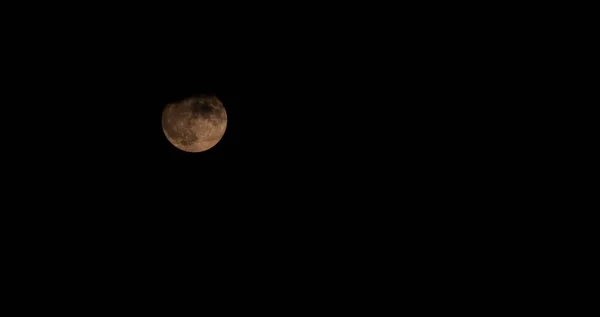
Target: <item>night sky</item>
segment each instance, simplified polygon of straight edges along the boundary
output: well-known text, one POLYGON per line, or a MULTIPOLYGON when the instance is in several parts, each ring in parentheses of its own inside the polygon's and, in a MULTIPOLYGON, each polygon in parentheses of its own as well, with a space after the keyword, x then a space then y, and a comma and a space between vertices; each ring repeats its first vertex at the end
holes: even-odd
MULTIPOLYGON (((172 23, 159 19, 130 25, 125 17, 114 31, 90 26, 83 37, 68 32, 72 25, 58 26, 35 35, 43 49, 12 50, 11 73, 5 73, 17 107, 6 109, 10 135, 6 141, 7 157, 15 162, 6 170, 18 170, 11 187, 35 193, 36 199, 23 201, 20 206, 41 201, 47 206, 59 206, 64 213, 43 215, 44 219, 85 219, 86 226, 120 226, 126 229, 191 234, 202 231, 243 232, 254 238, 254 231, 279 231, 283 234, 306 227, 316 234, 333 227, 353 231, 351 224, 387 216, 403 199, 425 197, 430 187, 446 186, 431 179, 449 180, 437 171, 452 171, 453 157, 458 157, 460 139, 450 137, 457 102, 464 102, 448 83, 459 81, 436 55, 442 47, 427 46, 423 37, 407 31, 398 37, 375 32, 363 32, 357 23, 349 23, 347 28, 319 27, 309 30, 293 23, 281 34, 276 22, 261 24, 249 29, 214 16, 211 22, 195 17, 184 19, 174 15, 172 23), (166 104, 199 94, 215 94, 222 102, 229 116, 225 135, 215 147, 203 153, 183 153, 168 142, 161 128, 161 114, 166 104), (387 210, 380 214, 371 211, 387 210)), ((27 42, 16 36, 15 41, 27 42)))
MULTIPOLYGON (((232 292, 252 299, 253 305, 283 303, 278 297, 299 300, 287 308, 306 307, 307 302, 343 297, 336 310, 362 302, 362 292, 374 295, 379 301, 368 305, 370 314, 381 300, 405 295, 389 290, 413 277, 422 289, 435 292, 466 283, 446 282, 437 275, 459 278, 469 274, 486 283, 486 277, 516 266, 510 262, 497 270, 488 267, 505 257, 486 238, 486 234, 501 242, 516 235, 513 226, 538 227, 540 218, 530 225, 519 216, 539 207, 539 201, 524 206, 519 200, 537 189, 531 171, 540 166, 526 155, 546 132, 533 125, 543 119, 521 113, 539 97, 523 99, 517 91, 529 89, 536 81, 521 74, 531 63, 522 59, 523 47, 514 45, 512 35, 503 42, 472 16, 504 29, 514 21, 504 14, 495 22, 487 17, 500 9, 464 8, 458 15, 437 4, 421 3, 422 9, 371 6, 363 3, 328 6, 261 4, 246 2, 221 8, 186 8, 172 13, 149 2, 130 8, 66 7, 53 3, 27 5, 20 18, 14 9, 6 10, 2 35, 0 143, 3 250, 15 250, 2 258, 25 273, 5 270, 26 291, 58 295, 69 303, 81 301, 57 290, 60 285, 100 302, 87 307, 103 307, 114 298, 152 309, 170 295, 179 299, 167 308, 170 314, 184 302, 210 301, 201 291, 227 302, 219 308, 254 309, 228 295, 232 292), (199 94, 216 95, 228 113, 227 130, 217 146, 202 153, 185 153, 169 143, 162 130, 161 117, 165 105, 199 94), (536 137, 523 138, 517 120, 536 129, 536 137), (98 297, 83 290, 92 287, 103 293, 98 297), (358 294, 358 301, 336 290, 358 294), (486 271, 473 275, 475 267, 486 271), (68 285, 68 276, 78 283, 68 285), (138 304, 132 297, 145 298, 138 304)), ((545 25, 536 23, 536 31, 525 36, 523 42, 531 42, 545 25)), ((427 293, 409 287, 404 289, 417 296, 427 293)), ((38 301, 27 298, 25 309, 38 301)))
MULTIPOLYGON (((420 117, 411 115, 431 97, 423 88, 415 89, 424 79, 410 72, 398 72, 393 63, 371 55, 358 63, 356 56, 347 56, 353 45, 332 44, 325 50, 326 41, 309 46, 295 40, 282 40, 272 47, 235 41, 226 37, 208 38, 190 43, 189 37, 135 38, 119 37, 113 42, 81 41, 77 51, 66 57, 60 54, 50 55, 25 65, 30 72, 18 72, 26 86, 17 97, 18 102, 36 105, 33 120, 45 127, 42 142, 33 150, 23 141, 15 145, 30 157, 29 172, 48 188, 64 188, 63 193, 99 204, 116 212, 122 208, 130 211, 119 213, 132 219, 147 213, 175 221, 188 217, 223 217, 231 212, 234 219, 258 219, 284 215, 293 219, 295 213, 317 213, 314 201, 336 204, 346 195, 358 200, 366 196, 349 194, 362 192, 361 186, 377 178, 386 179, 395 169, 417 161, 422 152, 407 149, 418 145, 417 139, 432 131, 419 126, 420 117), (165 105, 197 94, 214 94, 223 102, 228 114, 228 127, 222 140, 214 148, 202 153, 184 153, 170 144, 162 132, 161 115, 165 105), (224 205, 230 212, 219 212, 224 205), (294 207, 293 211, 286 213, 279 212, 294 207), (392 164, 390 169, 383 168, 388 162, 392 164)), ((64 200, 48 191, 44 193, 58 203, 81 204, 72 198, 64 200)), ((335 208, 320 216, 335 219, 341 210, 335 208)), ((39 138, 38 130, 24 129, 32 138, 39 138)), ((32 118, 30 108, 22 108, 23 115, 32 118)))

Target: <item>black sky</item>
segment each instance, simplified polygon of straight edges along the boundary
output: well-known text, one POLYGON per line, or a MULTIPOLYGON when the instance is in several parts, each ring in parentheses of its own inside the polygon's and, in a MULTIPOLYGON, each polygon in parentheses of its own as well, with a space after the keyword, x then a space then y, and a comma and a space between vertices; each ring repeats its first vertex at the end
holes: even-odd
POLYGON ((461 82, 466 76, 452 53, 456 44, 452 36, 441 36, 443 28, 408 19, 400 19, 399 28, 385 26, 399 20, 395 17, 377 19, 378 25, 348 16, 350 21, 331 23, 327 17, 293 21, 292 14, 275 17, 268 22, 240 23, 222 9, 224 15, 182 16, 136 14, 135 24, 129 15, 112 19, 109 24, 81 16, 77 26, 86 32, 76 34, 71 23, 55 23, 52 28, 40 28, 29 38, 15 35, 5 58, 7 103, 19 106, 4 108, 7 133, 5 155, 11 162, 7 170, 19 170, 11 186, 37 193, 39 201, 68 210, 99 208, 129 224, 139 221, 188 225, 216 223, 198 219, 219 218, 218 225, 273 224, 279 229, 306 224, 325 226, 369 216, 366 211, 395 206, 379 206, 384 200, 402 205, 402 199, 428 195, 425 189, 440 185, 440 170, 455 174, 454 161, 461 156, 461 140, 448 133, 465 128, 448 118, 461 114, 456 110, 469 102, 460 89, 473 89, 461 82), (198 94, 214 94, 223 102, 228 114, 228 128, 221 142, 208 152, 192 154, 179 151, 166 140, 161 127, 161 113, 166 104, 198 94), (428 30, 446 43, 421 35, 428 30))
MULTIPOLYGON (((205 299, 200 290, 228 302, 218 308, 267 306, 296 299, 288 308, 306 307, 310 301, 333 302, 336 310, 364 302, 365 292, 378 299, 368 310, 401 293, 387 290, 413 278, 422 290, 408 286, 407 291, 428 300, 428 293, 453 294, 443 291, 465 281, 449 282, 437 276, 474 276, 479 283, 523 262, 504 241, 514 239, 529 252, 547 237, 534 232, 546 215, 527 223, 526 215, 553 197, 531 195, 538 189, 534 172, 548 159, 528 158, 528 151, 548 133, 534 125, 543 119, 522 113, 532 103, 547 111, 536 94, 525 100, 520 95, 538 82, 522 73, 553 49, 525 58, 527 46, 545 32, 546 23, 534 23, 536 31, 526 34, 511 16, 519 7, 506 14, 497 6, 456 8, 454 3, 399 4, 385 8, 364 3, 267 5, 246 2, 216 9, 196 2, 173 13, 164 3, 152 9, 150 2, 131 7, 67 5, 52 3, 27 5, 27 10, 5 9, 0 33, 1 159, 0 190, 4 259, 18 270, 5 269, 26 292, 11 289, 11 294, 27 298, 24 308, 39 302, 21 294, 57 294, 70 303, 82 302, 59 290, 60 286, 101 302, 87 307, 104 307, 115 298, 153 309, 170 295, 178 298, 175 307, 205 299), (215 94, 228 112, 228 127, 220 143, 204 153, 184 153, 170 144, 162 132, 161 117, 165 105, 198 94, 215 94), (510 253, 498 269, 490 267, 503 249, 510 253), (517 238, 519 230, 533 233, 534 245, 517 238), (536 135, 524 138, 519 125, 529 125, 536 135), (234 297, 250 298, 253 305, 245 305, 234 297), (83 289, 96 288, 102 296, 94 296, 83 289)), ((553 168, 543 168, 546 179, 554 176, 553 168)), ((542 67, 552 73, 551 60, 542 67)))
MULTIPOLYGON (((401 153, 410 159, 415 152, 402 152, 402 147, 415 144, 415 136, 429 131, 412 129, 421 118, 412 115, 430 95, 424 90, 414 90, 423 81, 405 66, 403 72, 394 67, 397 61, 375 54, 358 59, 356 46, 336 40, 333 44, 318 40, 310 46, 310 39, 281 38, 267 46, 262 42, 224 36, 196 38, 189 34, 179 37, 120 34, 102 37, 102 33, 78 41, 74 53, 65 45, 61 51, 23 62, 24 71, 15 71, 24 85, 15 102, 34 106, 17 110, 45 132, 40 144, 30 157, 41 162, 43 172, 75 181, 66 185, 81 191, 76 183, 83 182, 91 195, 103 195, 112 200, 111 191, 135 192, 140 196, 151 196, 164 190, 215 194, 222 188, 224 197, 293 195, 300 201, 305 192, 331 181, 377 174, 373 170, 389 157, 385 153, 401 153), (181 152, 167 142, 160 125, 163 106, 196 94, 214 94, 222 101, 228 113, 228 128, 221 142, 214 148, 204 153, 192 154, 181 152)), ((32 138, 40 138, 35 128, 26 128, 24 132, 32 138)), ((31 150, 27 142, 17 141, 19 148, 31 150)), ((408 56, 403 65, 412 63, 408 56)))
MULTIPOLYGON (((436 17, 429 3, 421 16, 410 10, 377 9, 369 16, 362 7, 350 14, 341 5, 328 12, 323 8, 268 8, 249 11, 238 7, 216 10, 206 8, 171 14, 158 7, 154 13, 113 8, 101 15, 98 7, 85 14, 69 6, 69 19, 41 12, 50 21, 31 27, 36 19, 30 15, 3 28, 2 101, 2 224, 7 243, 21 254, 12 258, 26 262, 33 268, 25 276, 48 275, 62 280, 47 285, 65 285, 58 269, 39 270, 53 264, 72 274, 76 268, 86 271, 82 276, 103 280, 113 294, 127 280, 154 292, 161 281, 194 281, 187 284, 205 288, 204 278, 215 278, 221 287, 253 294, 269 275, 280 285, 267 286, 274 290, 305 284, 309 294, 333 286, 359 285, 361 272, 367 280, 389 281, 381 267, 390 266, 392 274, 426 276, 438 271, 442 263, 463 263, 454 251, 484 236, 470 230, 488 231, 511 211, 520 212, 523 206, 508 199, 521 182, 510 165, 521 165, 523 155, 504 136, 514 132, 496 117, 520 115, 521 98, 507 104, 506 91, 514 91, 518 72, 511 72, 508 80, 501 76, 508 64, 505 53, 492 57, 498 43, 487 33, 468 35, 480 25, 466 22, 464 28, 453 28, 455 16, 442 9, 436 17), (228 112, 228 127, 220 143, 204 153, 184 153, 169 143, 161 128, 161 116, 165 105, 199 94, 215 94, 228 112), (406 261, 427 270, 424 275, 401 269, 406 261), (452 242, 461 235, 465 242, 452 242), (481 39, 491 39, 487 47, 481 39)), ((490 246, 482 245, 469 252, 477 257, 490 246)), ((156 290, 156 294, 184 289, 170 286, 156 290)), ((196 290, 186 293, 197 299, 196 290)))

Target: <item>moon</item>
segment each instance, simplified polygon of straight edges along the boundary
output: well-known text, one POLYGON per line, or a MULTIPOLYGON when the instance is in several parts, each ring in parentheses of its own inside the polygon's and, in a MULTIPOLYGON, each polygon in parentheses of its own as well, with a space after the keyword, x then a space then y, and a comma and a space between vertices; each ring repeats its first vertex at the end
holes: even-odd
POLYGON ((207 96, 203 95, 191 97, 175 103, 168 104, 165 108, 162 115, 162 127, 165 135, 170 142, 177 148, 186 152, 203 152, 212 148, 220 141, 224 134, 227 126, 227 114, 221 101, 215 96, 207 96))

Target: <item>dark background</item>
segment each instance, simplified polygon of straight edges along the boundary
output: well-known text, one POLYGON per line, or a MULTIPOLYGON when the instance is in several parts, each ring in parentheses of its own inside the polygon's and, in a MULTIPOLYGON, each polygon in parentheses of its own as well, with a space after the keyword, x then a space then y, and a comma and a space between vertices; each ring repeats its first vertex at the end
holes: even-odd
POLYGON ((70 23, 36 31, 29 40, 17 35, 6 63, 7 91, 19 106, 7 109, 6 122, 20 136, 8 138, 8 155, 26 177, 16 177, 25 189, 38 187, 47 200, 69 208, 104 208, 126 219, 138 219, 141 213, 176 222, 197 217, 220 217, 223 205, 240 219, 268 217, 298 213, 319 213, 318 222, 337 221, 342 210, 363 200, 372 207, 381 200, 372 195, 385 195, 398 183, 401 189, 419 188, 433 169, 439 168, 439 156, 448 134, 438 132, 448 126, 447 115, 456 113, 453 107, 438 101, 453 98, 448 72, 435 53, 438 48, 410 31, 395 37, 385 32, 365 32, 358 27, 341 30, 317 27, 311 31, 290 22, 283 32, 275 31, 282 21, 260 24, 253 28, 233 27, 216 18, 196 24, 197 19, 176 16, 159 23, 142 21, 132 24, 116 19, 112 28, 102 28, 90 21, 83 25, 85 33, 75 33, 70 23), (215 148, 203 153, 190 154, 179 151, 167 141, 160 125, 161 114, 165 105, 199 93, 214 94, 221 99, 228 113, 228 127, 224 138, 215 148))
MULTIPOLYGON (((253 295, 263 285, 276 291, 288 287, 308 288, 310 294, 342 288, 354 292, 358 285, 412 276, 426 289, 432 284, 420 282, 423 276, 457 276, 452 265, 472 269, 463 259, 476 256, 474 263, 497 262, 493 255, 484 259, 480 250, 494 250, 494 241, 505 239, 505 232, 490 240, 482 239, 506 222, 527 223, 509 215, 521 209, 507 197, 528 195, 527 182, 515 176, 511 164, 522 165, 522 154, 508 138, 517 124, 503 116, 529 120, 518 109, 524 101, 507 93, 530 88, 519 83, 509 56, 522 56, 520 49, 511 50, 478 21, 462 20, 438 7, 416 11, 355 8, 355 13, 344 13, 345 8, 308 8, 303 15, 301 9, 263 8, 190 9, 174 14, 163 8, 133 10, 96 8, 85 13, 68 7, 69 19, 42 12, 7 24, 3 30, 2 85, 2 230, 7 248, 15 251, 11 261, 34 279, 55 279, 46 285, 64 285, 62 271, 86 278, 76 279, 85 285, 93 279, 113 290, 127 284, 161 294, 166 290, 188 291, 175 286, 156 288, 186 280, 202 289, 206 279, 218 280, 213 294, 226 294, 232 290, 253 295), (161 117, 164 106, 196 94, 214 94, 223 102, 228 114, 228 126, 222 141, 204 153, 184 153, 170 144, 162 132, 161 117)), ((390 287, 359 287, 362 291, 390 287)))
MULTIPOLYGON (((311 246, 324 253, 360 247, 379 248, 399 232, 433 231, 449 222, 462 222, 468 215, 442 212, 439 206, 454 206, 458 200, 472 208, 485 193, 490 171, 505 167, 489 163, 491 156, 504 155, 485 132, 496 114, 507 112, 498 96, 515 85, 512 81, 489 82, 485 75, 502 66, 489 52, 496 52, 495 45, 478 40, 491 37, 490 31, 468 33, 478 23, 467 23, 462 27, 451 18, 436 21, 425 9, 422 18, 407 12, 363 19, 351 14, 325 13, 307 20, 303 14, 289 13, 241 21, 226 10, 209 11, 214 13, 199 16, 161 12, 111 14, 110 22, 88 14, 41 25, 33 30, 12 23, 5 38, 3 127, 6 131, 3 145, 5 194, 10 217, 21 218, 24 226, 42 228, 51 235, 68 231, 67 239, 92 235, 99 241, 124 241, 149 249, 161 241, 181 248, 199 241, 211 241, 210 246, 251 250, 249 245, 289 250, 295 245, 311 246), (219 145, 204 153, 183 153, 169 143, 161 130, 161 113, 166 104, 197 94, 214 94, 223 102, 228 114, 228 128, 219 145), (331 16, 341 19, 331 24, 331 16), (366 245, 368 238, 378 243, 366 245)), ((420 234, 418 240, 432 236, 420 234)))

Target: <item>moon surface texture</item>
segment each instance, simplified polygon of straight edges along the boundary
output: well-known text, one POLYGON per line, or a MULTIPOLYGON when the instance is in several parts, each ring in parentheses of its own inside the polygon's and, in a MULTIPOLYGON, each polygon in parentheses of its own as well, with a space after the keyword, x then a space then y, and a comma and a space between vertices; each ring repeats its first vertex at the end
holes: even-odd
POLYGON ((165 107, 162 116, 162 128, 168 140, 176 147, 181 150, 188 152, 203 152, 215 146, 221 139, 225 132, 227 124, 227 114, 223 105, 217 97, 213 96, 196 96, 184 100, 180 102, 169 104, 165 107))

